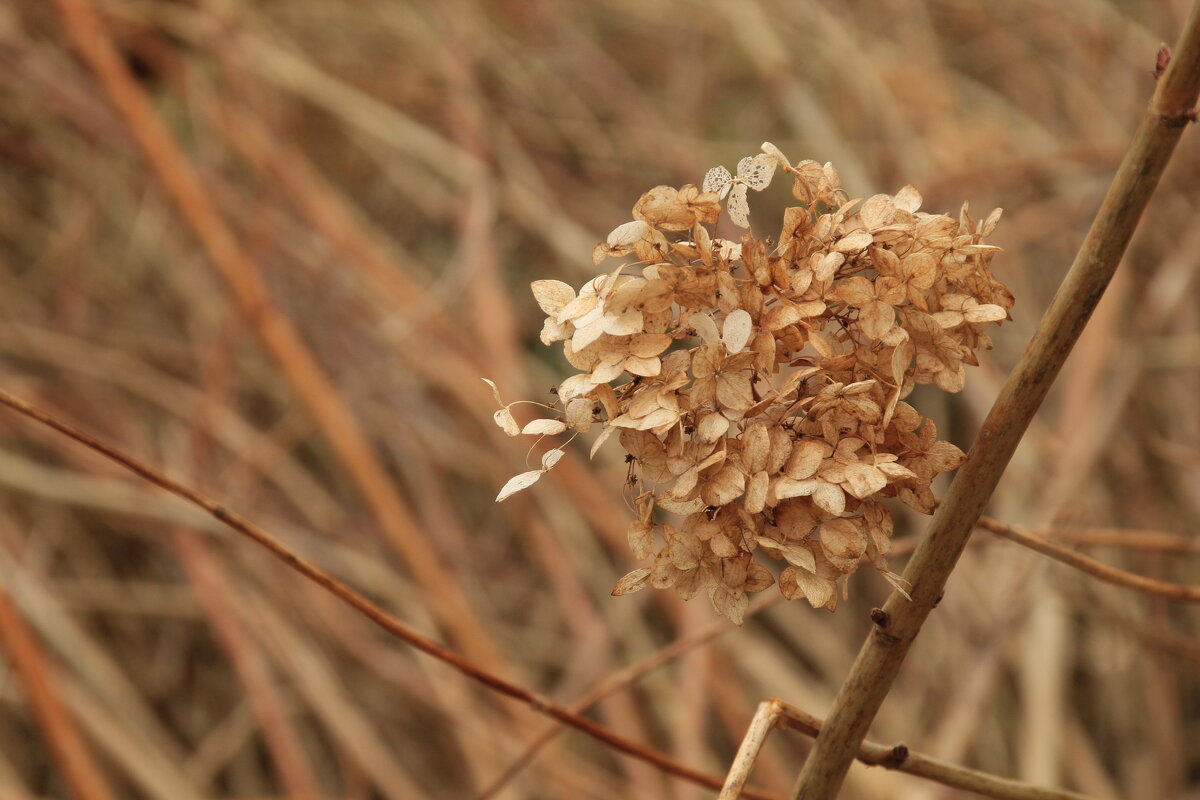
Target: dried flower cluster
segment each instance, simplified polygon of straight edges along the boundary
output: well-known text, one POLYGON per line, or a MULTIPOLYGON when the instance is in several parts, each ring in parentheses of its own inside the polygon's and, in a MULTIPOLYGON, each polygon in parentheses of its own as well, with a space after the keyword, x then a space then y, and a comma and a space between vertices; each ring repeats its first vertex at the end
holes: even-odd
MULTIPOLYGON (((920 383, 960 392, 966 364, 976 364, 976 350, 992 346, 983 329, 1007 318, 1013 295, 988 270, 995 247, 981 243, 1001 215, 997 209, 980 225, 963 210, 958 219, 918 211, 923 199, 913 187, 863 200, 847 200, 833 165, 806 161, 793 165, 769 142, 762 154, 742 159, 735 176, 721 166, 709 171, 701 188, 658 186, 639 198, 631 222, 620 226, 594 251, 594 262, 633 255, 638 260, 591 279, 578 291, 553 279, 532 283, 533 293, 547 317, 540 339, 547 345, 562 341, 566 359, 581 372, 557 387, 556 417, 518 426, 503 401, 495 419, 506 432, 545 435, 604 426, 592 453, 615 431, 628 455, 635 516, 628 537, 635 556, 654 562, 623 577, 613 594, 670 586, 685 600, 706 589, 717 612, 740 624, 750 594, 777 581, 754 557, 756 551, 786 563, 777 580, 784 596, 835 609, 838 580, 854 572, 864 556, 898 587, 902 582, 886 568, 893 520, 881 499, 893 497, 926 514, 935 508, 930 483, 936 475, 959 466, 965 454, 937 437, 936 427, 903 400, 920 383), (737 242, 712 238, 707 226, 716 224, 723 204, 734 224, 749 228, 748 189, 763 190, 778 170, 792 175, 796 206, 786 209, 777 242, 746 234, 737 242), (663 522, 656 508, 678 516, 663 522)), ((518 475, 501 490, 498 501, 532 484, 563 455, 557 448, 543 456, 543 468, 518 475)))

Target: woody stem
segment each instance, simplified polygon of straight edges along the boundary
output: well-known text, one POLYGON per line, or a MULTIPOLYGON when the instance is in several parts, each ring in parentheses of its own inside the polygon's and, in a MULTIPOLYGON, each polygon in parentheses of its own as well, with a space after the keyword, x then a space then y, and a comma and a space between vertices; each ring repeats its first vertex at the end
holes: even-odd
POLYGON ((1031 341, 984 422, 974 444, 930 524, 928 533, 909 562, 904 576, 912 585, 911 603, 895 590, 885 605, 881 623, 874 624, 836 698, 792 791, 793 800, 833 800, 920 627, 935 605, 984 508, 1025 431, 1104 292, 1188 121, 1193 118, 1200 87, 1200 2, 1192 8, 1176 50, 1078 254, 1031 341))

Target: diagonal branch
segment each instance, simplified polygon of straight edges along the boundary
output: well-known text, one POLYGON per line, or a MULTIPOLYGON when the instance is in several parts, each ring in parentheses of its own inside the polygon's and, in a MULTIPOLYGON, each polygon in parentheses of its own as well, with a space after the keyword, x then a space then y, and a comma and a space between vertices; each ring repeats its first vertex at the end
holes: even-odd
MULTIPOLYGON (((112 447, 5 392, 0 389, 0 404, 51 428, 120 465, 149 482, 204 510, 223 524, 261 546, 292 569, 313 582, 362 615, 390 635, 452 667, 469 678, 500 694, 523 703, 535 711, 582 732, 616 750, 653 765, 667 773, 708 788, 719 789, 723 783, 720 778, 700 772, 670 759, 664 754, 621 737, 603 726, 552 702, 525 688, 505 680, 483 669, 454 651, 423 636, 358 592, 304 558, 251 522, 209 498, 112 447)), ((747 790, 743 796, 760 800, 780 800, 777 795, 747 790)))
POLYGON ((858 748, 891 687, 910 646, 935 604, 1015 449, 1104 292, 1185 127, 1195 116, 1195 106, 1200 89, 1200 6, 1192 8, 1172 62, 1161 77, 1154 96, 1078 254, 1029 345, 986 418, 974 444, 932 520, 927 535, 908 563, 904 576, 912 585, 911 600, 893 591, 837 695, 827 721, 801 771, 792 794, 794 800, 834 800, 858 748))
POLYGON ((1109 566, 1097 560, 1059 545, 1045 538, 984 517, 977 523, 978 527, 1080 570, 1100 580, 1178 602, 1200 603, 1200 587, 1176 584, 1152 579, 1109 566))

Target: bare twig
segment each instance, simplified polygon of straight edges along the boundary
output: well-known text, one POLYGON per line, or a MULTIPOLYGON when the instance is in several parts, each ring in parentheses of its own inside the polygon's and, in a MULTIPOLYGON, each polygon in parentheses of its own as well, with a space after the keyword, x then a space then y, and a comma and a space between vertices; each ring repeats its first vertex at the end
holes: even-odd
MULTIPOLYGON (((1086 800, 1085 796, 1068 790, 1044 788, 1004 778, 944 761, 912 751, 902 744, 891 746, 863 741, 855 757, 864 764, 901 771, 984 796, 1006 800, 1086 800)), ((790 727, 809 736, 817 736, 822 726, 821 720, 777 699, 762 702, 750 724, 718 800, 737 800, 752 767, 771 730, 783 726, 790 727)))
MULTIPOLYGON (((654 652, 640 661, 622 669, 595 686, 568 707, 574 713, 581 713, 607 697, 629 686, 673 659, 710 642, 722 635, 735 629, 721 617, 692 635, 683 637, 654 652)), ((476 795, 476 800, 488 800, 495 796, 525 768, 562 730, 562 724, 552 724, 537 734, 526 747, 486 788, 476 795)), ((743 617, 747 619, 782 600, 780 595, 764 595, 753 601, 743 617)))
POLYGON ((1074 529, 1054 529, 1053 539, 1063 542, 1083 546, 1106 547, 1140 550, 1151 552, 1165 552, 1185 554, 1200 554, 1200 539, 1190 536, 1155 530, 1111 528, 1089 528, 1074 529))
POLYGON ((1173 60, 1158 83, 1156 93, 1071 268, 1060 287, 1031 342, 987 416, 975 442, 929 526, 929 531, 910 561, 903 577, 912 584, 911 600, 894 591, 885 605, 885 623, 875 625, 836 697, 831 712, 802 769, 792 793, 794 800, 834 800, 869 726, 888 693, 909 648, 938 599, 1006 465, 1108 285, 1185 127, 1192 118, 1200 87, 1200 4, 1192 7, 1173 60))
POLYGON ((1089 557, 1066 548, 1038 535, 1023 531, 985 517, 979 520, 978 527, 1080 570, 1100 580, 1117 585, 1179 602, 1200 602, 1200 587, 1175 584, 1144 577, 1109 566, 1089 557))
MULTIPOLYGON (((667 773, 715 790, 723 784, 720 778, 700 772, 677 762, 659 752, 623 738, 607 728, 550 701, 525 688, 509 682, 479 667, 456 652, 425 637, 356 591, 305 559, 262 529, 218 503, 118 450, 1 390, 0 403, 67 436, 73 440, 119 464, 149 482, 201 508, 226 526, 257 543, 294 570, 321 587, 389 634, 444 663, 495 692, 523 703, 536 711, 584 733, 616 750, 651 764, 667 773)), ((765 800, 778 800, 777 795, 748 790, 743 796, 765 800)))

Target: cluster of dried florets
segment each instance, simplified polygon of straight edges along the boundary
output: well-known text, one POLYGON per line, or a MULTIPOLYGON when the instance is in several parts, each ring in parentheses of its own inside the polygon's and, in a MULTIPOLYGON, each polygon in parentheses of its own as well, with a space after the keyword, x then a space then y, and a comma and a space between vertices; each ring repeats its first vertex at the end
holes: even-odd
MULTIPOLYGON (((708 171, 702 188, 658 186, 642 196, 633 209, 635 220, 620 226, 595 250, 594 261, 633 255, 637 260, 589 280, 577 293, 563 281, 536 281, 532 291, 547 317, 540 339, 546 344, 562 341, 566 359, 581 372, 557 387, 556 419, 540 419, 520 429, 503 403, 495 421, 508 432, 544 435, 604 426, 592 453, 615 431, 628 455, 635 519, 628 532, 636 557, 654 562, 623 577, 613 594, 625 594, 644 587, 673 588, 685 600, 706 589, 717 612, 740 624, 750 594, 777 581, 754 557, 756 550, 787 564, 777 579, 782 594, 834 610, 838 583, 866 558, 898 587, 902 582, 886 568, 893 519, 881 499, 893 497, 926 514, 935 508, 930 483, 936 475, 959 466, 965 455, 952 444, 938 440, 935 425, 902 400, 918 385, 931 383, 950 393, 964 388, 964 364, 977 364, 975 350, 991 347, 985 326, 1006 320, 1013 296, 988 270, 995 247, 981 243, 999 220, 999 209, 979 225, 963 210, 959 218, 920 212, 921 196, 912 186, 864 200, 847 200, 833 166, 805 160, 794 166, 769 142, 761 154, 741 160, 735 177, 721 166, 708 171), (798 205, 786 209, 777 242, 745 234, 739 243, 712 238, 706 226, 716 223, 724 199, 731 222, 748 229, 747 189, 763 190, 778 169, 791 175, 798 205), (656 508, 679 516, 661 522, 656 508)), ((541 468, 512 478, 497 500, 532 484, 563 455, 559 448, 544 455, 541 468)))

